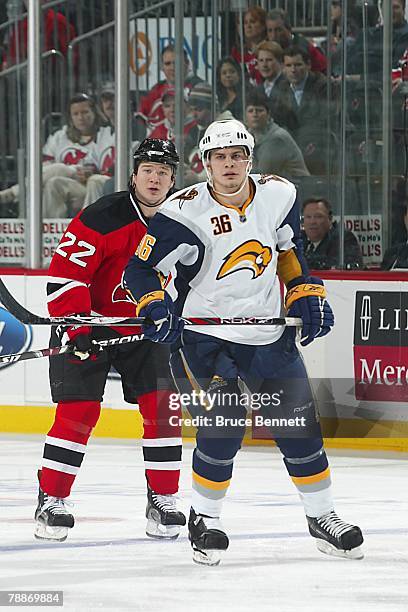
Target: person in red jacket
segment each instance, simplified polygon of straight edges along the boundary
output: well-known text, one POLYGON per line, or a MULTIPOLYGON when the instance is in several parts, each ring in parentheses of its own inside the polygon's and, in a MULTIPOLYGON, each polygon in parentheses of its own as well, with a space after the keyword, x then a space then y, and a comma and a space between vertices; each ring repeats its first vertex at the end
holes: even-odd
POLYGON ((304 49, 310 55, 311 63, 311 71, 318 72, 326 73, 327 69, 327 59, 323 53, 305 37, 298 33, 293 33, 289 18, 286 12, 282 9, 274 9, 267 14, 266 19, 266 25, 267 39, 279 43, 284 51, 288 47, 296 45, 304 49))
MULTIPOLYGON (((255 86, 262 82, 262 78, 257 66, 256 51, 258 44, 265 40, 266 36, 266 12, 262 7, 256 6, 250 6, 244 15, 243 22, 243 32, 244 36, 243 49, 239 43, 231 49, 231 56, 236 60, 238 64, 244 63, 251 84, 255 86)), ((237 21, 237 28, 239 28, 239 21, 237 21)))
MULTIPOLYGON (((163 110, 162 100, 165 93, 169 90, 174 90, 175 86, 175 62, 176 54, 174 45, 170 44, 161 51, 161 67, 166 79, 158 82, 146 95, 142 97, 135 117, 143 122, 147 131, 147 135, 151 136, 153 131, 165 118, 163 110)), ((186 51, 184 48, 183 60, 184 58, 184 93, 186 97, 190 91, 197 83, 202 82, 202 79, 189 72, 189 59, 186 51)))
MULTIPOLYGON (((181 454, 181 430, 169 416, 181 416, 171 405, 171 395, 174 391, 169 368, 169 353, 166 347, 143 339, 130 343, 115 344, 101 349, 93 340, 120 339, 120 335, 141 334, 140 327, 101 327, 75 326, 52 329, 50 344, 55 347, 68 342, 75 351, 50 359, 50 382, 52 399, 57 405, 55 420, 46 438, 41 469, 39 473, 39 491, 35 533, 36 538, 63 541, 74 524, 74 517, 67 511, 64 500, 68 497, 86 451, 87 442, 99 418, 106 380, 112 365, 120 374, 125 402, 138 405, 143 418, 144 432, 142 443, 147 484, 146 532, 150 537, 175 538, 185 523, 185 516, 177 510, 174 495, 178 489, 181 454)), ((79 213, 71 222, 61 239, 50 265, 47 292, 48 309, 51 316, 64 316, 75 314, 129 317, 135 315, 135 306, 122 284, 125 265, 146 233, 149 222, 162 202, 173 189, 179 157, 173 143, 169 141, 145 139, 134 154, 134 170, 130 178, 128 190, 104 196, 79 213)))
MULTIPOLYGON (((66 55, 70 41, 74 39, 76 35, 74 26, 68 22, 67 18, 61 13, 50 8, 43 12, 43 46, 42 51, 55 49, 66 55)), ((5 55, 3 59, 3 69, 15 64, 22 62, 27 59, 28 23, 27 16, 21 20, 11 29, 5 55)))
MULTIPOLYGON (((175 106, 175 89, 168 89, 162 97, 162 104, 164 116, 163 120, 153 131, 150 136, 150 138, 154 138, 175 141, 175 125, 176 121, 175 106)), ((192 128, 196 125, 196 121, 186 114, 183 131, 185 138, 192 128)), ((187 100, 185 97, 184 101, 186 104, 187 100)))

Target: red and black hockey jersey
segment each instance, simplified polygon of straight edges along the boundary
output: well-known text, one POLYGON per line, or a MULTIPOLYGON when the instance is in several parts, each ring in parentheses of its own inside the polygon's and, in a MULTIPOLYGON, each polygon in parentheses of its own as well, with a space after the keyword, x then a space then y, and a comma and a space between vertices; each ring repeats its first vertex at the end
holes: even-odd
MULTIPOLYGON (((47 291, 48 308, 50 316, 63 316, 73 314, 91 314, 128 317, 135 316, 135 305, 129 298, 122 285, 124 269, 146 232, 147 222, 134 198, 126 190, 103 197, 79 213, 70 223, 62 237, 50 264, 47 291)), ((114 329, 123 335, 137 333, 137 328, 118 327, 114 329)))

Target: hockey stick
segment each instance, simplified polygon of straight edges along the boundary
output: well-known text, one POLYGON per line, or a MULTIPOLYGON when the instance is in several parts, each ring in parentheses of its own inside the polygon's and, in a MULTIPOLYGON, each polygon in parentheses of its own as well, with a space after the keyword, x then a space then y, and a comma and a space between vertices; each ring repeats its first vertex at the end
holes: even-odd
MULTIPOLYGON (((82 316, 76 315, 64 317, 41 317, 29 311, 18 302, 11 294, 0 278, 0 299, 7 310, 24 324, 35 325, 78 325, 101 326, 123 326, 140 325, 150 320, 143 317, 133 317, 129 318, 119 317, 87 316, 82 316)), ((260 317, 238 317, 224 318, 214 317, 200 318, 196 317, 188 318, 183 318, 187 325, 273 325, 302 326, 302 319, 294 317, 280 317, 276 318, 260 317)))
MULTIPOLYGON (((60 355, 66 353, 73 354, 77 349, 72 345, 68 344, 60 347, 47 348, 19 353, 0 356, 0 369, 2 364, 10 364, 22 361, 45 357, 50 357, 60 355)), ((115 338, 104 340, 95 341, 93 344, 98 345, 103 348, 104 347, 128 344, 129 343, 138 341, 143 339, 143 334, 132 334, 134 335, 122 336, 115 338)))

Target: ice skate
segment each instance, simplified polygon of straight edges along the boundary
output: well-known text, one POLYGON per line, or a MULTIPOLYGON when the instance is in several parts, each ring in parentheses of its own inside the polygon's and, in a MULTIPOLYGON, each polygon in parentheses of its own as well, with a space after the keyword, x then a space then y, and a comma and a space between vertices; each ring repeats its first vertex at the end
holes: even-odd
POLYGON ((65 506, 65 502, 63 498, 53 497, 44 492, 40 486, 38 497, 38 505, 35 514, 36 525, 34 534, 37 539, 42 539, 60 541, 66 540, 68 534, 68 530, 74 526, 74 516, 68 512, 65 506))
POLYGON ((146 528, 146 533, 149 537, 156 538, 173 539, 177 538, 180 532, 180 527, 186 525, 186 518, 182 512, 177 510, 175 495, 170 494, 166 495, 161 495, 156 493, 148 486, 146 513, 146 517, 148 520, 146 528))
POLYGON ((214 566, 219 564, 221 559, 221 553, 227 549, 229 545, 229 540, 223 529, 222 525, 219 518, 198 514, 191 507, 188 528, 188 535, 193 551, 193 561, 198 564, 214 566))
POLYGON ((326 554, 345 558, 356 559, 362 559, 364 556, 361 546, 363 542, 363 537, 360 528, 349 524, 341 520, 334 511, 332 511, 318 518, 307 517, 308 525, 310 534, 316 539, 317 548, 322 552, 326 554))

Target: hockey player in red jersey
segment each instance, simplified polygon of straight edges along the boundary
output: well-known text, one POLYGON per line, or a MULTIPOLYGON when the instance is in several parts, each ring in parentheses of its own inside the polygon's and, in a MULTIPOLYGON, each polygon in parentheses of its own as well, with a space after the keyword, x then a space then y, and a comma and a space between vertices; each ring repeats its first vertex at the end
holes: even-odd
MULTIPOLYGON (((167 346, 142 340, 129 344, 98 349, 92 341, 141 332, 140 328, 75 326, 51 331, 51 346, 69 342, 77 349, 73 354, 59 356, 50 360, 50 381, 52 397, 57 404, 55 420, 45 440, 42 467, 39 473, 39 499, 35 515, 36 523, 35 536, 42 539, 65 540, 75 518, 67 511, 64 501, 69 495, 85 454, 87 442, 98 420, 108 372, 113 365, 121 376, 124 398, 129 403, 138 403, 144 426, 143 451, 147 483, 146 534, 152 537, 175 538, 185 523, 185 516, 176 509, 175 494, 178 488, 181 453, 181 433, 179 428, 169 426, 169 394, 173 391, 168 363, 169 358, 167 346)), ((134 306, 122 286, 123 269, 147 230, 150 219, 173 188, 179 158, 173 142, 146 138, 134 154, 134 169, 129 182, 129 189, 103 197, 78 214, 71 222, 61 239, 50 265, 47 292, 48 309, 51 316, 63 316, 73 314, 95 314, 128 317, 134 315, 134 306)))

